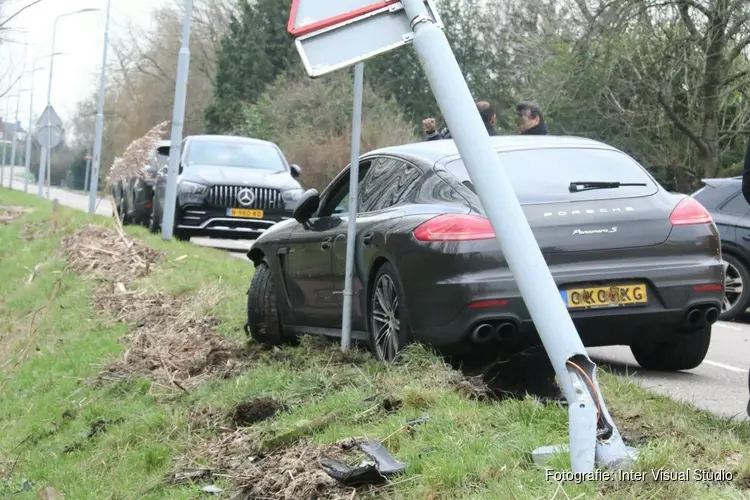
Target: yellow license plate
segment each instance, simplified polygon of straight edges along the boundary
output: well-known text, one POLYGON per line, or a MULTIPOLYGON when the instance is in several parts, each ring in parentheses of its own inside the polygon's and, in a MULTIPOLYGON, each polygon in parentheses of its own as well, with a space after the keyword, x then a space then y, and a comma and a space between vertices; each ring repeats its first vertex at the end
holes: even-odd
POLYGON ((648 303, 647 288, 645 284, 632 284, 628 285, 620 285, 584 288, 563 290, 560 292, 564 302, 569 309, 613 307, 644 305, 648 303))
POLYGON ((258 219, 263 218, 264 214, 264 210, 254 209, 243 209, 236 208, 232 209, 228 209, 228 216, 232 217, 245 218, 249 218, 258 219))

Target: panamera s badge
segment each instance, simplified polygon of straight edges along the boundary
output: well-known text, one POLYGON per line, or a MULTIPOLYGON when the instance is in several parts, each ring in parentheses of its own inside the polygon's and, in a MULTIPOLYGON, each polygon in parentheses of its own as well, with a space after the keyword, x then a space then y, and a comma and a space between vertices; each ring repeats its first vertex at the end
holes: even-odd
POLYGON ((255 200, 255 196, 251 189, 246 188, 242 188, 237 194, 237 200, 241 205, 246 207, 252 205, 255 200))
POLYGON ((615 226, 610 228, 596 229, 589 230, 575 229, 571 235, 589 235, 593 234, 612 233, 616 233, 619 227, 615 226))

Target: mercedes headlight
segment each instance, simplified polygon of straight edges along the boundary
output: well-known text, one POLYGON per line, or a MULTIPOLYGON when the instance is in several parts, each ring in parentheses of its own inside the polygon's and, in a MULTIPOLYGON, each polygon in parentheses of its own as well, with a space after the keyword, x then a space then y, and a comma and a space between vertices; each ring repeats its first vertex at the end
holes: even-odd
POLYGON ((292 189, 283 192, 283 197, 285 201, 290 202, 294 202, 299 201, 304 193, 304 189, 292 189))
POLYGON ((203 194, 208 190, 208 186, 202 184, 186 181, 184 181, 179 184, 179 191, 181 194, 194 195, 199 195, 203 194))

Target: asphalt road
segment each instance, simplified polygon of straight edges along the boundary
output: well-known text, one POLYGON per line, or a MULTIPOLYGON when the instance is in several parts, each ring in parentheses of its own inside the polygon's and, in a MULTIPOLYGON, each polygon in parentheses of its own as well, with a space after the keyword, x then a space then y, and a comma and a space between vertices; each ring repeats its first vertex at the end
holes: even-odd
MULTIPOLYGON (((643 386, 655 392, 678 400, 687 402, 717 415, 745 420, 748 397, 748 369, 750 365, 750 314, 732 323, 720 322, 714 326, 711 346, 706 360, 697 369, 675 373, 650 372, 642 370, 631 355, 629 348, 620 346, 589 349, 592 359, 603 368, 625 376, 631 376, 643 386)), ((251 241, 216 240, 205 238, 193 238, 192 243, 228 250, 231 256, 246 260, 244 253, 253 245, 251 241)), ((52 187, 50 191, 51 198, 57 198, 60 203, 80 210, 88 210, 88 198, 80 193, 52 187)), ((97 213, 111 217, 112 210, 108 199, 103 199, 98 204, 97 213)), ((13 188, 23 190, 23 182, 19 179, 14 181, 13 188)), ((8 187, 9 171, 6 167, 3 184, 8 187)), ((30 185, 29 192, 36 193, 36 185, 30 185)), ((3 197, 0 192, 0 204, 3 197)))

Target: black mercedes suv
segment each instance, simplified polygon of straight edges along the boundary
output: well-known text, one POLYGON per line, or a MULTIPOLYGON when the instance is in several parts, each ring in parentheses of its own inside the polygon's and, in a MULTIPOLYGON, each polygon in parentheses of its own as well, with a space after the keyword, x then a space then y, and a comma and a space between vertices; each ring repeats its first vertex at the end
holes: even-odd
MULTIPOLYGON (((277 222, 290 218, 303 192, 297 179, 300 175, 300 166, 289 164, 278 146, 270 142, 237 136, 199 135, 186 137, 182 143, 173 234, 178 239, 188 239, 193 236, 203 236, 232 239, 245 238, 255 238, 277 222)), ((162 220, 167 178, 168 165, 164 165, 157 174, 149 229, 153 232, 159 231, 162 220)))

